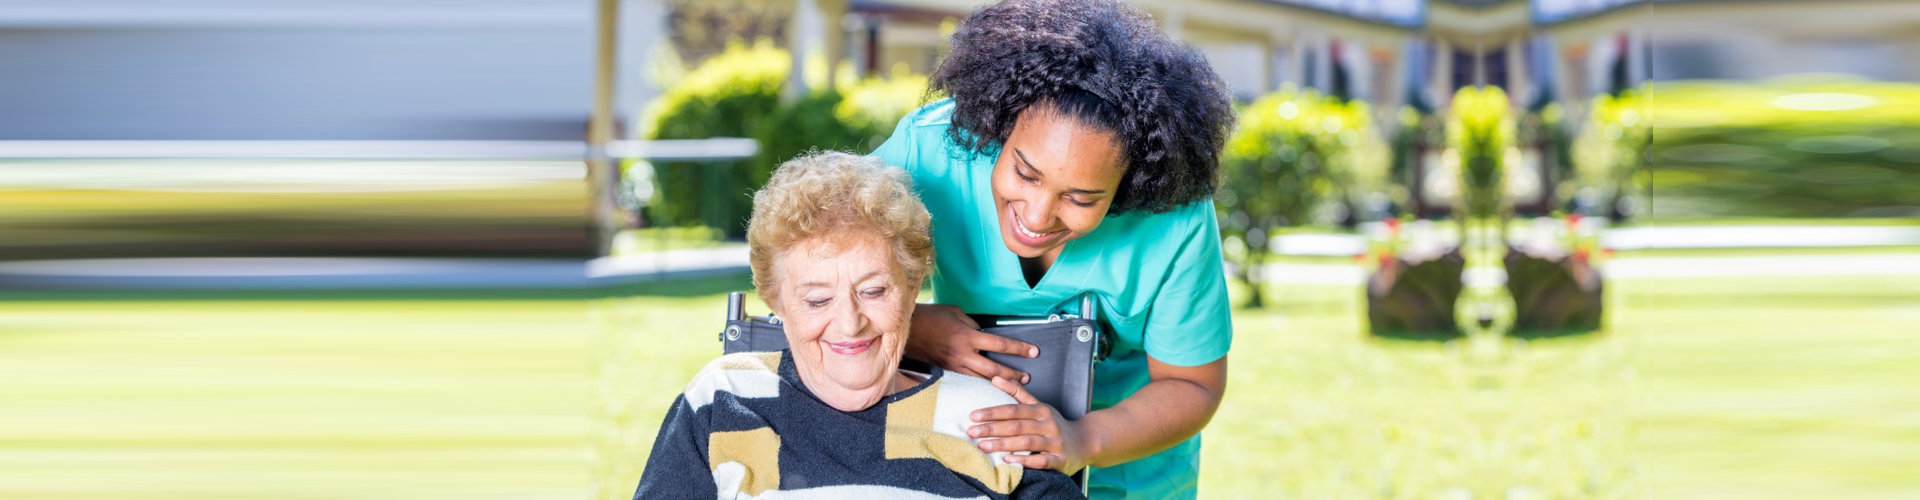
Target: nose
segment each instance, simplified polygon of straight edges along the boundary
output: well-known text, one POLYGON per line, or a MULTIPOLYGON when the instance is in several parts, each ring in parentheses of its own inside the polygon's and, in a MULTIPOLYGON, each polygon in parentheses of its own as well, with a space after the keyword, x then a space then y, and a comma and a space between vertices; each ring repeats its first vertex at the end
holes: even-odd
POLYGON ((867 319, 861 312, 861 305, 852 296, 845 299, 833 301, 837 304, 833 313, 832 320, 828 332, 841 339, 855 338, 867 327, 867 319))
POLYGON ((1029 230, 1037 232, 1044 232, 1052 228, 1057 200, 1052 197, 1040 197, 1035 201, 1028 204, 1028 209, 1024 215, 1022 223, 1029 230))

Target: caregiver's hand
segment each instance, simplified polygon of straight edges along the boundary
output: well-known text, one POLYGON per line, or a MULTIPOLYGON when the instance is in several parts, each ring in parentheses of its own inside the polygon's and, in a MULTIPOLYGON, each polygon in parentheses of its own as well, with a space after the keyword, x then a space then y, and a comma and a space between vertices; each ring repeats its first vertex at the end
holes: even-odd
POLYGON ((989 351, 1030 358, 1038 356, 1038 349, 1030 344, 980 331, 978 323, 958 308, 950 305, 921 303, 915 305, 905 356, 939 365, 947 370, 983 378, 1004 377, 1010 380, 1027 381, 1027 375, 985 357, 980 351, 989 351))
POLYGON ((1066 419, 1052 407, 1040 402, 1021 385, 1005 378, 995 377, 992 381, 995 387, 1012 395, 1019 404, 1003 405, 976 410, 970 415, 973 420, 982 423, 969 428, 967 433, 977 441, 979 449, 985 452, 1032 452, 1026 455, 1008 454, 1003 457, 1006 462, 1019 464, 1030 469, 1050 469, 1070 474, 1086 467, 1094 454, 1078 423, 1066 419))

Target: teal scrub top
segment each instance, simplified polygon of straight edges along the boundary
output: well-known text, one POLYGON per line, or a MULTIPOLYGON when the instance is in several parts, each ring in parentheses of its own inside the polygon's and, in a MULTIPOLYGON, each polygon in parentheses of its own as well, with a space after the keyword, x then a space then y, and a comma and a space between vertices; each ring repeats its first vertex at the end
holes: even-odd
MULTIPOLYGON (((1093 409, 1107 408, 1134 394, 1149 381, 1147 357, 1178 366, 1198 366, 1223 358, 1231 345, 1231 327, 1218 230, 1211 198, 1156 214, 1141 212, 1108 215, 1093 232, 1067 242, 1059 257, 1036 286, 1029 287, 1015 255, 1004 245, 990 188, 990 175, 996 154, 972 155, 949 139, 951 100, 940 100, 914 111, 902 120, 890 138, 873 153, 885 162, 908 170, 932 217, 936 270, 932 277, 935 300, 975 314, 1030 315, 1078 311, 1077 296, 1089 291, 1097 298, 1099 316, 1114 337, 1110 356, 1095 366, 1093 409)), ((1192 499, 1196 497, 1201 438, 1197 435, 1166 451, 1118 466, 1093 469, 1089 475, 1091 498, 1192 499)))

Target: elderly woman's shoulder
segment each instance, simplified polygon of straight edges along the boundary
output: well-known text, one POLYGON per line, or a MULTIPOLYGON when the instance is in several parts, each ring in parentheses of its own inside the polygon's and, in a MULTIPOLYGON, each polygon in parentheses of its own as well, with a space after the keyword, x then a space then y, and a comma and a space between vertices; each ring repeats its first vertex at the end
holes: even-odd
POLYGON ((778 396, 780 384, 779 369, 782 358, 782 352, 744 352, 725 355, 715 359, 703 367, 685 387, 683 395, 695 409, 711 402, 719 392, 729 393, 739 397, 757 398, 778 396))
POLYGON ((973 376, 948 371, 943 374, 939 386, 939 397, 943 403, 949 403, 955 408, 964 408, 968 412, 976 409, 1007 404, 1013 404, 1017 402, 1013 397, 993 386, 989 380, 973 376))
POLYGON ((783 356, 783 351, 774 351, 770 352, 742 352, 723 355, 716 358, 703 367, 700 373, 704 374, 715 371, 760 371, 777 373, 783 356))

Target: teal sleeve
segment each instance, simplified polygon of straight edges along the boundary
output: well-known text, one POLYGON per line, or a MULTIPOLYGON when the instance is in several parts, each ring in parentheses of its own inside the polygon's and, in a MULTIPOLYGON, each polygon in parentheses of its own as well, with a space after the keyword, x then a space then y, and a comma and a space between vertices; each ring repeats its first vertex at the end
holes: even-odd
POLYGON ((901 119, 888 139, 873 151, 872 155, 880 159, 888 165, 901 168, 905 168, 910 171, 914 170, 911 165, 918 141, 912 136, 912 125, 918 118, 922 111, 916 110, 901 119))
POLYGON ((1161 362, 1181 366, 1197 366, 1215 361, 1226 355, 1231 345, 1232 329, 1219 235, 1212 199, 1207 199, 1176 209, 1184 221, 1183 234, 1173 235, 1182 239, 1171 258, 1164 284, 1154 298, 1144 329, 1144 344, 1148 355, 1161 362))

